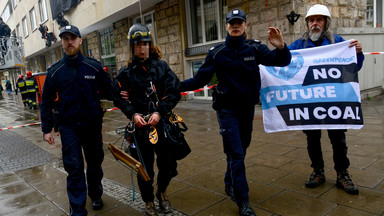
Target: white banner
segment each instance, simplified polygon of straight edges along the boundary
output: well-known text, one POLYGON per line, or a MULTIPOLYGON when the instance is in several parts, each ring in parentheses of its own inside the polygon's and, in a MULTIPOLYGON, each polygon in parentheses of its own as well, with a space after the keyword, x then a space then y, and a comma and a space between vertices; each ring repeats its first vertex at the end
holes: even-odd
POLYGON ((355 47, 349 48, 351 40, 330 45, 298 50, 291 50, 292 58, 290 65, 283 67, 268 67, 260 65, 261 83, 261 96, 263 115, 264 128, 267 133, 274 132, 292 130, 323 129, 361 129, 363 126, 363 121, 361 107, 360 88, 358 83, 357 62, 355 47))

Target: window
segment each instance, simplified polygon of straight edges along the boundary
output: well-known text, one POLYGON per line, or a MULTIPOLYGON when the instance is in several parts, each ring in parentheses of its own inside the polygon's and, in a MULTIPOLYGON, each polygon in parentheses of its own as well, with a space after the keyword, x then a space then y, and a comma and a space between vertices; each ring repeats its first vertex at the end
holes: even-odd
MULTIPOLYGON (((190 72, 190 77, 192 77, 197 74, 197 73, 199 69, 202 65, 204 63, 204 59, 198 59, 190 61, 189 60, 188 64, 190 72)), ((193 94, 193 97, 197 99, 211 99, 212 97, 212 89, 204 89, 203 91, 197 92, 193 94)), ((206 87, 209 86, 216 84, 217 84, 217 80, 216 75, 214 75, 211 81, 206 87)))
POLYGON ((216 42, 224 39, 226 35, 225 24, 225 16, 228 11, 227 0, 187 0, 186 3, 187 18, 188 20, 187 24, 188 30, 188 40, 190 46, 196 45, 200 45, 205 43, 216 42))
POLYGON ((13 7, 16 8, 18 0, 14 0, 12 1, 13 3, 13 7))
POLYGON ((40 16, 40 22, 45 22, 48 18, 46 4, 46 0, 39 0, 39 4, 40 16))
POLYGON ((17 24, 16 27, 16 35, 17 37, 21 37, 22 36, 21 33, 21 29, 20 24, 17 24))
POLYGON ((155 45, 156 43, 156 33, 155 16, 155 12, 154 11, 144 14, 143 15, 144 22, 142 23, 141 21, 141 17, 139 16, 135 18, 134 18, 133 22, 136 23, 141 23, 144 24, 148 28, 152 35, 154 42, 155 45))
POLYGON ((101 31, 100 30, 99 34, 101 46, 101 58, 104 66, 112 66, 116 65, 115 49, 114 40, 113 26, 111 26, 101 31))
POLYGON ((37 27, 36 19, 35 8, 32 8, 30 12, 29 12, 31 24, 31 28, 33 32, 37 27))
POLYGON ((3 11, 1 15, 1 16, 3 20, 3 22, 5 22, 6 23, 10 17, 12 13, 13 12, 12 7, 10 2, 8 2, 5 6, 3 11))
POLYGON ((383 0, 367 0, 367 4, 366 21, 368 26, 373 27, 383 27, 384 18, 383 15, 384 7, 383 0))
POLYGON ((25 16, 22 20, 23 30, 23 36, 26 37, 29 35, 28 30, 27 21, 25 16))

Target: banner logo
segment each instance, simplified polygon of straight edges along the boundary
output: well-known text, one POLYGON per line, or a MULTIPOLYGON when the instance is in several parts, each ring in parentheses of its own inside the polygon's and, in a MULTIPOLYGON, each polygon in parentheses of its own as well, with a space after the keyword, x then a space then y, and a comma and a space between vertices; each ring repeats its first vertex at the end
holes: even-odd
POLYGON ((272 75, 278 78, 286 81, 292 79, 302 68, 304 64, 304 59, 300 53, 296 52, 291 52, 292 58, 291 63, 286 67, 265 67, 268 72, 272 75))

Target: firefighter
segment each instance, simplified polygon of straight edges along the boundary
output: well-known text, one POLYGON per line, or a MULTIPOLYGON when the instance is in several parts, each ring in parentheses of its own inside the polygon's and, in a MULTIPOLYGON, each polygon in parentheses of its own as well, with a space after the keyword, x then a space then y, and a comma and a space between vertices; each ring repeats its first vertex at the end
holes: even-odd
POLYGON ((27 74, 27 77, 25 81, 26 85, 27 92, 28 98, 28 105, 30 109, 37 109, 36 94, 37 93, 39 94, 37 82, 33 76, 31 71, 27 71, 26 76, 27 74))
POLYGON ((27 107, 28 107, 28 93, 27 89, 26 82, 23 78, 25 77, 21 74, 18 79, 16 85, 16 91, 18 90, 20 92, 24 106, 27 107))

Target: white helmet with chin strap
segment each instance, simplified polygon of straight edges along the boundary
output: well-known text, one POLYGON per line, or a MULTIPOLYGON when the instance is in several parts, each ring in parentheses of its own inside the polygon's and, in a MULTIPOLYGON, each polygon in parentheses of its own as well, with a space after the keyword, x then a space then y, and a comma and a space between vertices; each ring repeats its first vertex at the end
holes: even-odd
POLYGON ((317 4, 313 6, 308 10, 308 11, 305 18, 307 19, 310 16, 319 15, 326 16, 330 18, 331 18, 331 16, 330 12, 326 6, 325 5, 317 4))

